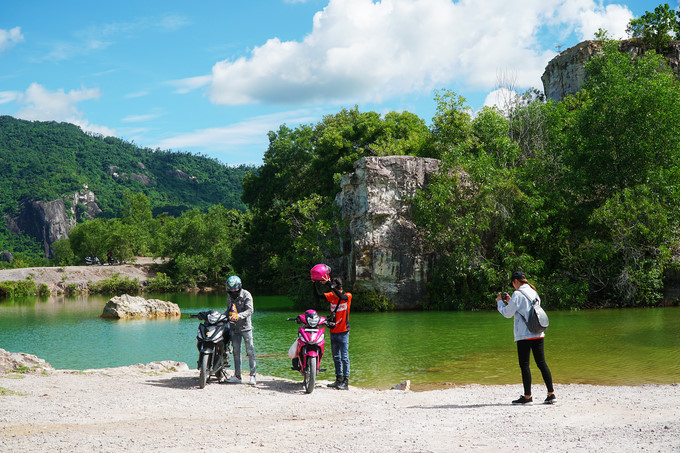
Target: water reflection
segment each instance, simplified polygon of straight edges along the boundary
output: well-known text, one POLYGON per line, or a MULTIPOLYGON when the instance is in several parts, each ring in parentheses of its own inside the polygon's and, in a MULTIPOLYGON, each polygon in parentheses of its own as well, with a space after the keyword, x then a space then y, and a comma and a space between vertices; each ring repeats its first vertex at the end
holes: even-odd
MULTIPOLYGON (((415 390, 465 383, 494 384, 520 383, 520 378, 512 332, 512 323, 494 311, 469 313, 459 312, 353 313, 350 346, 353 385, 386 388, 409 378, 415 390)), ((179 303, 183 313, 182 318, 120 321, 98 318, 109 297, 96 296, 33 298, 0 302, 0 347, 13 352, 26 352, 44 359, 57 368, 74 369, 103 368, 162 360, 178 360, 195 367, 197 357, 195 339, 198 321, 188 315, 210 308, 226 309, 223 295, 168 294, 149 296, 179 303)), ((551 324, 546 340, 547 359, 557 383, 615 384, 619 385, 680 382, 680 307, 669 307, 661 309, 647 309, 550 312, 551 324)), ((255 297, 254 331, 259 373, 299 379, 299 373, 292 371, 286 352, 296 334, 296 325, 284 320, 296 314, 285 297, 255 297)), ((333 366, 329 348, 322 364, 329 370, 322 378, 332 378, 333 366)), ((541 384, 540 375, 534 367, 535 383, 541 384)))

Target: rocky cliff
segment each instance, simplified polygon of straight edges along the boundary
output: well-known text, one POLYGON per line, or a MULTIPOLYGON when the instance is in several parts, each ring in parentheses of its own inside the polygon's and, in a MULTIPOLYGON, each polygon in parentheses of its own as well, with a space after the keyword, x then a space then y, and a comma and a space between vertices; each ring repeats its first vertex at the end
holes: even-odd
POLYGON ((84 218, 90 219, 95 217, 101 210, 96 202, 95 194, 88 190, 84 190, 49 202, 30 200, 21 204, 17 217, 7 219, 9 230, 16 233, 21 232, 27 233, 42 243, 45 253, 45 258, 54 256, 50 245, 60 239, 67 238, 70 231, 78 221, 84 218))
MULTIPOLYGON (((594 41, 584 41, 562 52, 548 63, 542 77, 544 92, 547 98, 558 101, 569 95, 577 93, 583 86, 585 75, 584 64, 600 51, 602 42, 594 41)), ((674 41, 661 52, 676 75, 680 78, 680 41, 674 41)), ((620 50, 627 53, 633 58, 644 54, 648 49, 639 38, 620 41, 620 50)))
POLYGON ((342 247, 343 255, 337 264, 342 275, 353 282, 353 292, 373 292, 384 295, 399 308, 413 308, 421 305, 432 257, 423 253, 423 237, 412 221, 410 198, 427 185, 430 175, 439 169, 439 160, 406 156, 391 156, 387 157, 365 157, 354 163, 355 172, 342 176, 341 191, 336 198, 342 217, 347 223, 348 227, 342 247))

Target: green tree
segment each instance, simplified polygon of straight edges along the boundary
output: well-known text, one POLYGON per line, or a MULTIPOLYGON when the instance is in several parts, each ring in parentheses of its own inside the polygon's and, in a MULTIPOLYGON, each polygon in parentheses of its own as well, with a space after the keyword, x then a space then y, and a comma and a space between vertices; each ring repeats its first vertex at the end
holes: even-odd
POLYGON ((93 220, 84 222, 76 225, 69 235, 70 246, 78 263, 83 263, 86 257, 96 257, 103 259, 106 255, 108 248, 108 243, 103 239, 107 236, 109 229, 107 219, 95 219, 93 220))
POLYGON ((234 247, 242 238, 244 221, 243 214, 235 210, 229 210, 220 205, 215 205, 205 213, 195 210, 187 211, 177 218, 165 223, 163 235, 166 241, 161 249, 162 255, 170 260, 169 271, 174 282, 184 284, 222 284, 228 275, 234 272, 232 264, 232 251, 234 247))
MULTIPOLYGON (((120 220, 125 227, 125 236, 132 255, 146 256, 150 251, 151 243, 151 229, 153 225, 153 217, 149 199, 142 193, 134 193, 127 190, 123 203, 123 208, 120 220)), ((118 252, 122 255, 122 251, 118 252)))
POLYGON ((626 31, 631 38, 640 38, 655 49, 660 52, 670 43, 673 38, 678 39, 680 36, 680 24, 677 13, 666 3, 655 8, 653 12, 647 11, 641 17, 631 20, 628 25, 626 31))
POLYGON ((662 271, 669 263, 668 250, 676 244, 680 218, 676 208, 680 200, 680 131, 676 126, 680 121, 680 86, 662 57, 652 52, 634 59, 627 54, 619 52, 616 42, 606 42, 602 55, 593 59, 586 67, 587 75, 582 103, 576 112, 574 127, 567 135, 566 171, 563 191, 570 207, 562 213, 562 219, 567 219, 570 236, 563 248, 563 265, 577 278, 588 283, 589 298, 592 302, 630 305, 654 302, 660 295, 662 271))

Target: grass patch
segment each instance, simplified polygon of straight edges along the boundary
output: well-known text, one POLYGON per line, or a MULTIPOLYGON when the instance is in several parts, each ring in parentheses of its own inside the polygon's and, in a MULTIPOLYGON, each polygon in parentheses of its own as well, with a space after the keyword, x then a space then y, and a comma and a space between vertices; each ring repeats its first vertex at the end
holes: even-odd
POLYGON ((22 393, 16 392, 12 390, 7 389, 3 387, 0 387, 0 396, 26 396, 26 395, 22 393))

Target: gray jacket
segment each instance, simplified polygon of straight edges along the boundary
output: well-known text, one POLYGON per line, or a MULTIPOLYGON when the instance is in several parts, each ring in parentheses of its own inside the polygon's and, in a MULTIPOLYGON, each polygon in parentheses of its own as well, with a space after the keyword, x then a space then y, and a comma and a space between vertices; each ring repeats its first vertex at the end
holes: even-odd
POLYGON ((230 321, 230 327, 232 331, 236 331, 243 332, 252 330, 252 325, 251 318, 254 311, 253 299, 249 291, 242 289, 238 298, 233 299, 227 296, 227 312, 231 307, 232 303, 234 304, 238 313, 238 319, 235 323, 230 321))
MULTIPOLYGON (((514 328, 513 330, 515 342, 521 340, 532 338, 544 337, 546 333, 537 334, 530 332, 522 316, 527 319, 531 308, 531 301, 519 291, 515 291, 512 296, 507 305, 501 300, 497 302, 498 306, 498 310, 504 317, 509 318, 514 316, 514 328)), ((533 300, 538 296, 537 292, 528 284, 524 284, 519 288, 533 300)), ((538 304, 540 306, 540 296, 538 304)))

